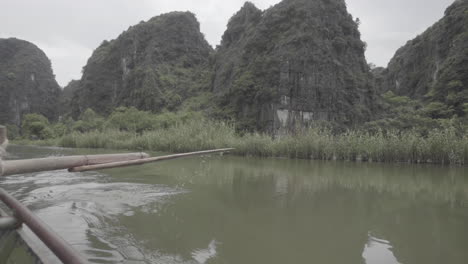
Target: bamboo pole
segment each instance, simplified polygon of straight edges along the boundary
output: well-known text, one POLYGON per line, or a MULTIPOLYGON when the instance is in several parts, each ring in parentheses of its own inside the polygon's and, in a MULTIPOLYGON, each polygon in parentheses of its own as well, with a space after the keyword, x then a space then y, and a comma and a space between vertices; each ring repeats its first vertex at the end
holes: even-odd
POLYGON ((79 166, 75 167, 69 169, 70 172, 80 172, 93 170, 97 170, 113 168, 131 166, 139 165, 166 160, 198 155, 222 152, 228 152, 234 148, 226 148, 224 149, 220 149, 200 151, 194 152, 175 154, 164 156, 155 157, 140 159, 139 160, 125 161, 107 163, 103 164, 79 166))
POLYGON ((28 173, 46 171, 58 170, 89 165, 94 165, 108 163, 141 159, 148 158, 149 154, 142 153, 133 153, 111 154, 93 155, 71 156, 57 157, 21 160, 14 160, 0 161, 0 176, 6 176, 10 175, 28 173))
POLYGON ((8 216, 0 216, 0 231, 5 230, 13 229, 19 225, 19 223, 16 218, 8 216))
POLYGON ((6 149, 8 144, 7 131, 6 127, 0 125, 0 160, 6 153, 6 149))
MULTIPOLYGON (((227 152, 234 149, 232 148, 225 148, 223 149, 208 150, 170 155, 150 158, 148 154, 144 153, 111 154, 95 155, 71 156, 21 160, 14 160, 2 161, 0 158, 0 176, 5 176, 18 174, 66 169, 70 172, 78 172, 104 169, 138 165, 166 160, 198 155, 222 152, 227 152)), ((0 146, 7 143, 7 132, 5 126, 0 126, 0 146)))
POLYGON ((7 141, 7 130, 5 126, 1 126, 0 124, 0 146, 3 146, 7 141))

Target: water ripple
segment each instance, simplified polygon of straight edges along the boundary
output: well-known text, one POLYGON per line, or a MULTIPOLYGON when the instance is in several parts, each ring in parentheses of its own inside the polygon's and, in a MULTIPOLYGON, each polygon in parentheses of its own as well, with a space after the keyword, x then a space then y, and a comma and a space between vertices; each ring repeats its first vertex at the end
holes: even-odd
POLYGON ((90 262, 97 263, 144 263, 157 252, 143 252, 138 242, 129 235, 125 237, 119 237, 114 234, 127 234, 119 222, 119 217, 135 215, 135 210, 142 212, 154 213, 157 204, 166 202, 171 196, 186 192, 186 190, 178 188, 173 188, 163 185, 144 184, 121 182, 109 182, 113 180, 109 176, 97 173, 69 173, 65 171, 55 171, 53 172, 28 174, 4 177, 0 182, 4 188, 22 201, 25 205, 34 210, 36 214, 66 240, 86 256, 90 262))

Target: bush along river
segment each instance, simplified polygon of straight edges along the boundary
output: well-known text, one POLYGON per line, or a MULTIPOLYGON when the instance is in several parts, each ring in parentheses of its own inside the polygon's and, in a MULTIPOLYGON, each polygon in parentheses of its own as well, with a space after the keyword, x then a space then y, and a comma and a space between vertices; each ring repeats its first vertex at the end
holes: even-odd
MULTIPOLYGON (((468 168, 430 165, 389 164, 253 158, 213 155, 208 155, 135 167, 112 169, 99 172, 71 173, 60 171, 19 175, 0 178, 0 185, 30 208, 92 263, 188 263, 225 264, 344 263, 391 264, 396 263, 413 264, 468 263, 468 168)), ((73 149, 9 146, 10 158, 30 158, 60 155, 110 153, 107 150, 73 149)))

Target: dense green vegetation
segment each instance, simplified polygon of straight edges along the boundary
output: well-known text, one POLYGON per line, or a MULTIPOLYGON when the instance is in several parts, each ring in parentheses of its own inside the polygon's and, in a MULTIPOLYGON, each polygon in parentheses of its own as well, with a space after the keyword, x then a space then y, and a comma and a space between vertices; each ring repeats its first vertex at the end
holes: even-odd
POLYGON ((437 120, 445 125, 426 130, 414 127, 400 130, 390 129, 359 129, 336 133, 331 127, 323 126, 298 129, 295 134, 274 137, 259 133, 239 133, 234 124, 211 120, 196 112, 169 112, 156 115, 133 108, 121 108, 116 109, 106 120, 88 108, 76 122, 70 119, 50 125, 46 119, 36 114, 26 115, 22 127, 22 136, 15 135, 16 142, 68 147, 95 148, 181 152, 228 147, 236 147, 235 154, 268 157, 283 157, 307 159, 421 163, 430 162, 448 164, 468 164, 468 128, 457 120, 437 120), (35 141, 30 139, 41 139, 35 141))
POLYGON ((422 136, 427 136, 433 129, 443 129, 449 127, 457 127, 457 131, 466 133, 466 128, 468 125, 468 109, 465 108, 463 112, 459 114, 454 112, 452 108, 442 103, 438 102, 426 103, 416 99, 412 99, 406 96, 399 96, 390 91, 383 94, 381 98, 380 106, 382 110, 380 118, 364 124, 364 128, 369 131, 386 130, 393 130, 404 131, 413 130, 417 132, 422 136))

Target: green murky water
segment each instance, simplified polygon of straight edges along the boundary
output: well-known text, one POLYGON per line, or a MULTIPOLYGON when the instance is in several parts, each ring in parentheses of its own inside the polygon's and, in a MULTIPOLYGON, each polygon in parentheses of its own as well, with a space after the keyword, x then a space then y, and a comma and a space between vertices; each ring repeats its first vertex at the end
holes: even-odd
MULTIPOLYGON (((70 173, 62 171, 13 176, 0 179, 0 184, 19 198, 89 259, 93 263, 213 263, 246 264, 323 263, 412 264, 468 263, 468 169, 458 167, 426 166, 399 164, 379 164, 248 158, 213 155, 202 157, 196 157, 136 167, 84 173, 70 173)), ((97 152, 92 150, 70 150, 12 146, 9 151, 18 158, 97 152)))

